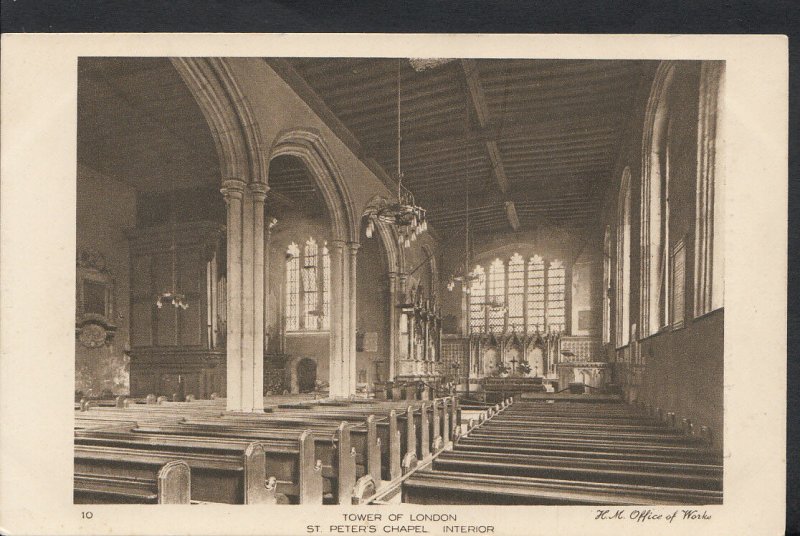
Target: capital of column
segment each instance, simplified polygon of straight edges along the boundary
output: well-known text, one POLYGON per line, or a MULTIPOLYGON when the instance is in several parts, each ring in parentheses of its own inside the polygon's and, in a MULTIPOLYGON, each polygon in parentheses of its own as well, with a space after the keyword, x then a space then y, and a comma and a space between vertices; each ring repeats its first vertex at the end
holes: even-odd
POLYGON ((231 199, 241 199, 246 186, 245 182, 239 179, 227 179, 222 183, 222 187, 220 190, 227 202, 231 199))
POLYGON ((350 251, 351 255, 355 255, 360 247, 360 243, 358 242, 347 242, 347 245, 350 251))
POLYGON ((260 182, 251 182, 248 186, 255 201, 264 203, 268 190, 269 192, 269 187, 265 184, 260 182))
POLYGON ((346 243, 344 240, 336 239, 335 239, 328 241, 329 247, 334 248, 341 250, 345 247, 346 243))

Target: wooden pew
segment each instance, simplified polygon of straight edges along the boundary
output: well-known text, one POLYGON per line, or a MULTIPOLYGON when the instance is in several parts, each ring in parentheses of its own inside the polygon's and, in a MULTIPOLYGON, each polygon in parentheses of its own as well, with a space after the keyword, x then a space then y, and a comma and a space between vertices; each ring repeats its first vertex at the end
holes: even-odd
POLYGON ((209 502, 226 502, 236 504, 272 504, 291 501, 302 504, 322 504, 322 480, 320 467, 316 465, 314 458, 313 435, 309 432, 302 432, 292 439, 255 442, 230 438, 207 438, 161 433, 147 433, 135 429, 131 431, 76 432, 75 443, 82 445, 107 446, 135 449, 151 452, 176 454, 197 453, 223 457, 241 456, 243 471, 235 475, 236 481, 224 478, 223 473, 207 471, 205 466, 192 467, 192 487, 195 493, 194 499, 209 502), (272 478, 278 491, 265 493, 264 486, 272 478))
MULTIPOLYGON (((278 503, 284 503, 283 496, 292 504, 321 504, 323 495, 323 482, 322 461, 316 458, 316 443, 313 433, 307 430, 299 431, 292 430, 286 431, 281 430, 266 434, 258 440, 265 450, 265 474, 276 479, 278 503)), ((241 441, 235 434, 229 434, 212 432, 207 435, 191 426, 168 424, 163 425, 151 424, 135 428, 132 433, 145 435, 150 434, 171 437, 187 437, 192 438, 241 441)))
POLYGON ((457 442, 453 451, 442 452, 430 466, 411 475, 403 483, 403 502, 427 504, 720 504, 722 499, 722 466, 720 457, 707 449, 686 431, 667 426, 625 406, 606 404, 564 405, 512 404, 503 399, 499 405, 488 408, 478 424, 471 422, 468 434, 457 442))
POLYGON ((145 465, 136 477, 127 476, 120 473, 114 467, 105 472, 97 468, 90 472, 83 472, 78 464, 81 458, 76 458, 76 470, 74 474, 73 503, 78 504, 190 504, 191 488, 191 472, 188 464, 179 460, 168 461, 162 465, 150 464, 145 465))
POLYGON ((110 441, 93 442, 89 440, 76 439, 75 452, 75 472, 79 474, 112 474, 123 477, 135 477, 152 474, 153 464, 164 465, 171 461, 184 461, 192 470, 192 500, 234 504, 275 504, 275 486, 268 483, 265 473, 264 451, 258 443, 251 443, 245 452, 237 451, 222 454, 218 448, 212 453, 187 447, 183 448, 142 449, 140 445, 134 446, 125 441, 115 443, 122 446, 110 446, 103 444, 110 441))
MULTIPOLYGON (((350 425, 343 422, 338 425, 328 426, 319 425, 312 429, 315 439, 315 459, 321 460, 322 474, 325 484, 324 491, 340 504, 351 504, 353 490, 356 488, 356 475, 355 452, 351 446, 350 425)), ((265 440, 293 433, 297 430, 287 426, 281 427, 271 423, 236 422, 232 420, 225 422, 215 420, 188 419, 184 423, 173 425, 173 429, 184 435, 211 437, 224 437, 257 440, 265 440)), ((140 427, 144 432, 150 430, 140 427)), ((164 426, 158 427, 163 430, 164 426)))
POLYGON ((357 446, 357 453, 361 451, 359 458, 367 451, 366 444, 376 444, 378 448, 367 454, 366 462, 367 471, 378 485, 381 480, 392 480, 401 476, 401 453, 405 448, 401 446, 402 435, 398 427, 397 413, 392 409, 385 416, 362 413, 329 410, 323 411, 295 410, 283 410, 279 411, 272 415, 273 419, 282 420, 300 419, 344 421, 357 425, 350 430, 354 434, 354 444, 360 435, 366 431, 366 437, 364 441, 364 447, 357 446))
POLYGON ((273 426, 292 428, 318 429, 323 428, 331 431, 342 422, 349 422, 351 448, 355 450, 356 474, 357 479, 369 474, 376 486, 381 482, 381 443, 377 429, 377 421, 374 415, 369 415, 365 418, 359 417, 352 418, 344 413, 342 417, 334 416, 331 420, 331 415, 321 414, 310 414, 284 413, 282 414, 226 414, 219 420, 223 422, 250 423, 257 425, 266 424, 273 426))
POLYGON ((505 455, 498 457, 496 453, 483 453, 455 451, 442 453, 433 463, 434 470, 468 473, 521 476, 588 482, 635 484, 722 491, 722 465, 641 461, 633 461, 621 457, 614 460, 585 460, 573 458, 562 458, 557 456, 505 455))
POLYGON ((467 504, 500 505, 645 505, 662 504, 689 505, 722 504, 722 493, 717 491, 695 490, 636 485, 576 482, 550 479, 500 475, 468 474, 424 469, 416 472, 403 483, 402 502, 412 504, 467 504))

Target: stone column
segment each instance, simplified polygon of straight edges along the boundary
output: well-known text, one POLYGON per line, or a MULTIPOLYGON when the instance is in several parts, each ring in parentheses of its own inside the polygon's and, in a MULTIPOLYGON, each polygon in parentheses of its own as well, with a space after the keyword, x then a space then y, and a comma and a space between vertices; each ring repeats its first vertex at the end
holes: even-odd
POLYGON ((241 324, 242 302, 242 200, 246 182, 236 179, 230 179, 223 182, 222 193, 226 202, 227 214, 227 321, 226 353, 227 369, 227 389, 226 394, 228 410, 241 411, 242 371, 242 337, 241 324))
POLYGON ((345 354, 345 367, 344 365, 345 377, 348 382, 348 394, 356 394, 358 372, 357 367, 357 349, 356 340, 357 318, 357 255, 360 244, 357 242, 348 242, 349 258, 349 280, 348 303, 349 326, 348 337, 348 353, 345 354))
POLYGON ((335 240, 330 242, 331 277, 330 320, 330 347, 329 370, 330 396, 335 397, 344 396, 345 388, 342 376, 343 346, 343 318, 345 294, 343 282, 344 266, 344 241, 335 240))
POLYGON ((268 346, 269 318, 269 309, 271 285, 270 280, 271 254, 271 236, 272 228, 277 221, 270 217, 266 223, 264 228, 263 263, 263 279, 264 283, 263 288, 264 301, 263 322, 263 345, 266 350, 268 346))
POLYGON ((399 331, 397 309, 397 292, 398 280, 396 272, 389 272, 389 277, 389 357, 388 381, 393 381, 396 374, 396 366, 395 362, 398 343, 398 333, 399 331))
POLYGON ((249 185, 252 199, 253 235, 253 248, 252 252, 253 264, 253 294, 254 300, 252 314, 253 335, 252 340, 252 359, 250 364, 252 368, 252 381, 248 399, 250 409, 254 411, 262 411, 264 407, 263 403, 264 357, 264 331, 266 306, 265 261, 265 233, 264 206, 268 188, 265 184, 255 182, 249 185))
POLYGON ((252 411, 254 406, 252 389, 255 381, 254 376, 254 305, 255 301, 254 290, 254 234, 253 199, 249 188, 244 192, 242 207, 242 224, 241 271, 242 275, 241 290, 242 294, 241 303, 241 370, 240 411, 252 411))

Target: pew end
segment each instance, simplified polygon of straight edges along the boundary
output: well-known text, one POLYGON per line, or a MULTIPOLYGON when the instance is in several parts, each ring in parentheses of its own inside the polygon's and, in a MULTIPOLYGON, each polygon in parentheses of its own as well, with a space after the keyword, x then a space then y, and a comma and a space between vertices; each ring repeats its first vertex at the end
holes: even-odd
POLYGON ((189 504, 191 497, 191 471, 188 464, 182 461, 171 461, 164 465, 159 472, 157 477, 158 487, 158 504, 189 504))
POLYGON ((413 452, 407 452, 405 456, 403 457, 402 466, 403 475, 405 475, 416 469, 418 464, 417 455, 413 452))
POLYGON ((352 493, 351 501, 352 505, 358 505, 367 503, 371 497, 373 497, 377 492, 377 487, 375 481, 372 476, 367 474, 358 479, 352 493))

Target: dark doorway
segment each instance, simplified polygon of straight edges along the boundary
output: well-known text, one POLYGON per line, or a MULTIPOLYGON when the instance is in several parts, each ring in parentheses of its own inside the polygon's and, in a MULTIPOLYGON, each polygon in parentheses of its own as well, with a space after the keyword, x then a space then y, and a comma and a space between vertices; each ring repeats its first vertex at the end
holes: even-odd
POLYGON ((312 359, 307 358, 300 360, 297 364, 297 370, 298 388, 300 393, 310 392, 314 391, 317 374, 317 363, 312 359))

